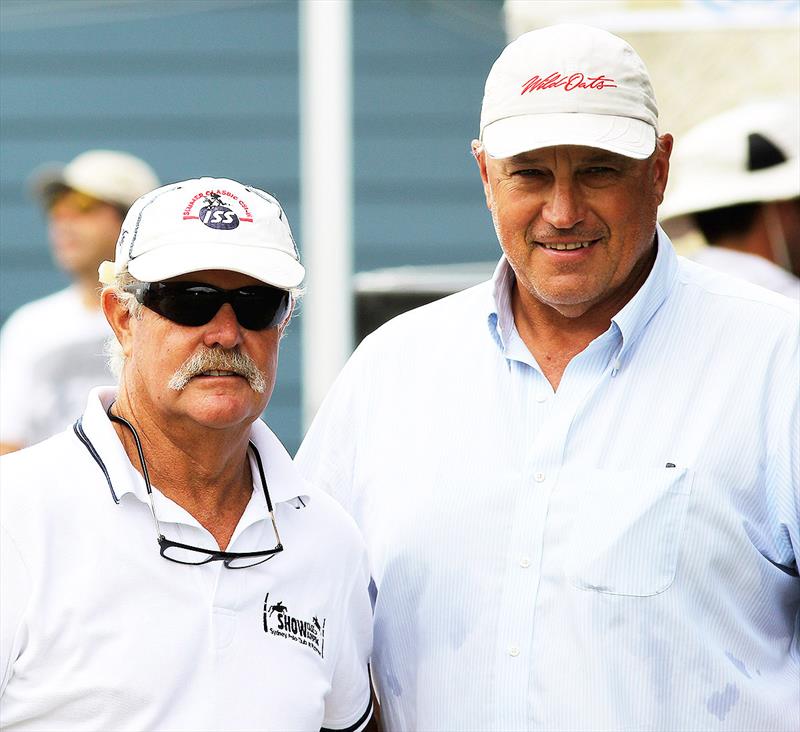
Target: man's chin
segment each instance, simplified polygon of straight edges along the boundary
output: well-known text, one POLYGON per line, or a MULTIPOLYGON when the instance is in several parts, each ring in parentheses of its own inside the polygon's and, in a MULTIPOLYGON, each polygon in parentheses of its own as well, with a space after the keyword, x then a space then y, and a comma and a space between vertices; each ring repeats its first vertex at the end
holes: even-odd
POLYGON ((212 392, 200 393, 190 387, 184 391, 184 395, 191 398, 191 403, 185 406, 185 412, 186 417, 200 427, 213 430, 226 429, 238 426, 248 427, 259 417, 266 407, 268 401, 261 398, 248 388, 248 394, 241 393, 237 394, 229 393, 212 392))

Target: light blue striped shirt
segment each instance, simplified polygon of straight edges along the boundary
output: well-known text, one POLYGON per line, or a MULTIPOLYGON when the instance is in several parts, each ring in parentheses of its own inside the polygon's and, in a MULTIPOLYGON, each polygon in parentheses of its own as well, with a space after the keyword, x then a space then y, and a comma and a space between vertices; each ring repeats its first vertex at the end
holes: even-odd
POLYGON ((345 368, 322 407, 297 457, 301 470, 344 504, 365 532, 376 589, 374 671, 386 730, 796 730, 800 727, 800 585, 799 578, 800 369, 798 305, 788 299, 679 258, 660 228, 658 257, 648 279, 607 330, 570 362, 555 394, 516 332, 509 302, 513 274, 502 259, 493 280, 397 318, 364 341, 345 368))

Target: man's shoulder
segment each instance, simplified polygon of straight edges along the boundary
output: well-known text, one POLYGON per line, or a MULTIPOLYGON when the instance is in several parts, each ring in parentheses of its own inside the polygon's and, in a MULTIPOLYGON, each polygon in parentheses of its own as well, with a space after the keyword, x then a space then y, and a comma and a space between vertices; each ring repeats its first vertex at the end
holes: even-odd
MULTIPOLYGON (((795 328, 800 318, 800 309, 797 302, 791 298, 733 275, 680 257, 678 273, 678 282, 685 297, 694 297, 726 318, 739 314, 744 315, 746 320, 750 318, 763 319, 766 327, 795 328)), ((735 322, 728 322, 727 327, 735 327, 735 322)))
MULTIPOLYGON (((95 478, 103 479, 102 472, 96 465, 71 428, 41 442, 0 458, 0 479, 2 486, 0 493, 0 519, 6 527, 25 522, 31 531, 44 524, 47 516, 53 517, 62 523, 69 524, 69 519, 78 511, 84 512, 88 507, 87 501, 111 499, 107 491, 103 494, 101 485, 95 478), (92 469, 95 465, 97 475, 92 469)), ((92 518, 84 513, 84 519, 90 523, 92 518)))
POLYGON ((696 251, 689 257, 692 261, 702 264, 795 299, 800 300, 800 279, 787 270, 760 256, 719 246, 706 246, 696 251))
POLYGON ((75 341, 88 341, 104 340, 111 332, 102 313, 87 310, 82 304, 74 288, 70 287, 63 290, 25 304, 12 313, 0 331, 4 348, 7 352, 11 349, 16 359, 24 355, 29 359, 34 355, 41 356, 59 348, 61 344, 75 341))
POLYGON ((11 314, 7 322, 7 327, 26 328, 44 326, 55 317, 60 319, 68 316, 80 302, 72 286, 64 289, 22 305, 11 314))
POLYGON ((361 533, 355 521, 335 498, 317 487, 309 484, 308 496, 309 500, 309 507, 321 527, 330 539, 330 545, 336 546, 337 552, 346 547, 356 555, 360 555, 364 545, 361 533))
POLYGON ((493 282, 489 280, 398 315, 367 336, 362 343, 364 348, 369 350, 385 348, 388 344, 406 344, 411 342, 424 346, 445 341, 458 341, 473 334, 487 332, 486 320, 492 307, 492 292, 493 282))

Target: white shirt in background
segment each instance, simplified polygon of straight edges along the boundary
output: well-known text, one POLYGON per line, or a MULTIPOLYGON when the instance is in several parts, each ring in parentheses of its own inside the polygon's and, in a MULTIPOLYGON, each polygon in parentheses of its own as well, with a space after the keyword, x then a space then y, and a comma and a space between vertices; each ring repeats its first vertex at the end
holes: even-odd
POLYGON ((715 246, 704 246, 694 250, 688 255, 692 260, 704 265, 748 281, 800 301, 800 279, 781 267, 760 256, 723 247, 715 246))
POLYGON ((90 388, 117 382, 108 368, 104 351, 105 341, 114 334, 100 309, 90 309, 84 306, 77 287, 73 286, 25 305, 11 315, 0 331, 0 442, 31 445, 61 431, 81 415, 90 388))

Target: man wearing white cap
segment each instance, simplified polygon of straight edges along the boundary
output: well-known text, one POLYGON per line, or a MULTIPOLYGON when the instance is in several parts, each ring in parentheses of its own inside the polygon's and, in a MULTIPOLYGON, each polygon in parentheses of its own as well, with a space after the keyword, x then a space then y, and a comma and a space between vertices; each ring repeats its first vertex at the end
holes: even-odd
POLYGON ((145 162, 127 153, 107 150, 89 150, 64 166, 48 166, 33 175, 33 191, 47 214, 54 261, 74 280, 70 287, 24 306, 11 316, 0 333, 0 454, 37 442, 63 429, 79 415, 90 387, 113 382, 102 347, 111 332, 100 309, 97 270, 99 264, 112 255, 122 221, 130 205, 140 196, 160 185, 156 175, 145 162))
POLYGON ((677 142, 672 164, 672 174, 659 218, 670 233, 691 232, 680 242, 691 242, 696 229, 701 233, 701 246, 686 247, 686 255, 699 262, 800 300, 800 97, 792 96, 744 104, 708 119, 696 126, 677 142))
POLYGON ((0 459, 3 487, 0 493, 0 574, 4 610, 0 616, 0 724, 4 729, 93 730, 361 730, 373 727, 368 662, 371 643, 371 616, 365 548, 352 519, 328 496, 304 482, 274 434, 259 420, 274 387, 280 338, 288 322, 304 272, 284 211, 272 195, 228 179, 200 178, 162 187, 136 201, 122 225, 114 260, 101 266, 103 310, 116 336, 119 388, 100 387, 90 392, 85 410, 73 427, 37 445, 0 459))
POLYGON ((629 44, 603 30, 564 24, 527 33, 506 47, 488 75, 475 156, 503 255, 492 280, 396 318, 363 341, 324 402, 296 459, 306 475, 344 503, 365 534, 376 592, 373 674, 387 730, 797 730, 800 717, 798 462, 798 316, 787 299, 678 258, 655 218, 667 180, 672 138, 658 133, 656 103, 644 65, 629 44))

